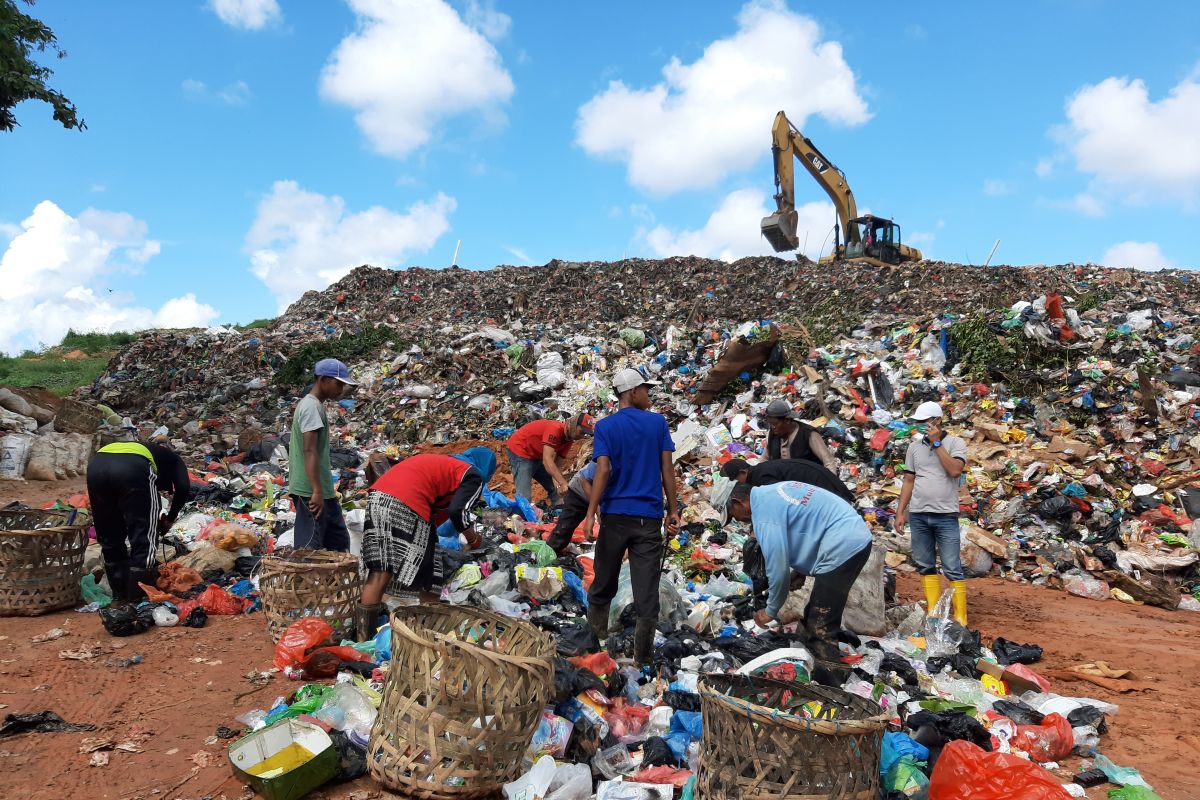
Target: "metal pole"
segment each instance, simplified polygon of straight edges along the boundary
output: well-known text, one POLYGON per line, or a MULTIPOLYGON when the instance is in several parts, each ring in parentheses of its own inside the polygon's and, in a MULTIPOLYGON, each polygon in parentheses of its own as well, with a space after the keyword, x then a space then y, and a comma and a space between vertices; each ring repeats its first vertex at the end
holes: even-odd
POLYGON ((986 260, 983 266, 985 267, 989 266, 990 262, 996 251, 1000 242, 1000 239, 997 239, 986 260))
POLYGON ((457 260, 459 253, 461 245, 461 239, 457 241, 456 247, 452 261, 452 266, 457 266, 457 260))

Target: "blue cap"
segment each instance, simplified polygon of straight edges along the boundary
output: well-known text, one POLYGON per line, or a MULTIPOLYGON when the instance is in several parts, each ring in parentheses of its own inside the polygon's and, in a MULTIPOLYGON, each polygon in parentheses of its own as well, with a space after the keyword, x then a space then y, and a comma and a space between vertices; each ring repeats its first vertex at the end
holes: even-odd
POLYGON ((345 384, 352 386, 357 386, 358 384, 350 379, 348 367, 344 363, 337 359, 327 358, 317 362, 314 372, 316 377, 327 377, 334 378, 345 384))

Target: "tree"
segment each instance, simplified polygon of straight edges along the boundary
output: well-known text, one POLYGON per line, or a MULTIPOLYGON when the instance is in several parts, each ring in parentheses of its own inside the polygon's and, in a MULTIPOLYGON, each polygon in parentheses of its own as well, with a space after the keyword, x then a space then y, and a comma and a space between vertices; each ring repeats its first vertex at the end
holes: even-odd
MULTIPOLYGON (((77 115, 76 106, 61 93, 47 86, 47 81, 53 74, 52 70, 35 62, 31 57, 33 51, 45 52, 48 48, 61 59, 68 55, 59 46, 55 34, 47 25, 21 11, 15 0, 0 0, 0 130, 11 131, 18 123, 11 109, 24 100, 38 100, 53 106, 53 117, 67 129, 85 130, 86 124, 77 115)), ((30 6, 35 0, 24 0, 30 6)))

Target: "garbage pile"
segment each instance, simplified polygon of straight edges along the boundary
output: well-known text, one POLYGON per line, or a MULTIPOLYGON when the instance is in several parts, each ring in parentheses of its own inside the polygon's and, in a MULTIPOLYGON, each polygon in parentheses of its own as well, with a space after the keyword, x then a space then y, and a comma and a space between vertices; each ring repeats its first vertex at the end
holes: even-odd
MULTIPOLYGON (((929 262, 883 270, 851 264, 830 268, 770 258, 724 262, 682 259, 464 271, 358 269, 324 292, 310 292, 264 330, 148 333, 117 356, 88 395, 150 426, 163 425, 194 467, 195 509, 260 531, 252 556, 287 544, 294 513, 282 492, 290 411, 318 357, 346 359, 363 386, 330 410, 334 468, 353 537, 361 532, 367 460, 438 448, 456 451, 481 441, 501 452, 511 431, 531 419, 615 410, 607 378, 624 365, 640 368, 664 381, 655 403, 671 422, 685 508, 683 530, 669 542, 655 668, 646 674, 618 663, 632 653, 628 575, 611 607, 612 635, 602 651, 583 619, 591 570, 589 532, 576 531, 577 554, 558 558, 544 541, 554 510, 505 496, 504 461, 480 517, 485 547, 477 551, 443 550, 444 599, 524 619, 553 632, 560 645, 555 697, 528 755, 530 770, 546 755, 591 769, 596 780, 585 788, 579 772, 539 771, 550 798, 635 797, 641 784, 692 791, 700 726, 697 690, 702 673, 734 670, 835 686, 879 702, 894 717, 880 773, 887 789, 910 796, 946 773, 997 770, 1033 783, 1005 785, 1015 797, 1051 774, 1010 762, 1051 764, 1096 747, 1116 707, 1086 698, 1062 698, 1033 670, 1038 648, 997 640, 987 646, 940 609, 898 604, 883 592, 895 570, 908 569, 909 536, 892 525, 913 408, 929 399, 944 405, 947 431, 969 441, 962 505, 963 560, 971 576, 993 574, 1095 598, 1199 611, 1200 492, 1200 344, 1194 340, 1200 295, 1189 275, 1072 267, 983 269, 929 262), (757 629, 751 617, 761 602, 737 525, 720 529, 704 492, 722 462, 763 456, 766 402, 782 397, 825 438, 880 547, 864 574, 872 584, 850 599, 840 664, 817 663, 796 633, 757 629)), ((336 692, 315 683, 242 721, 249 729, 322 710, 349 741, 366 728, 388 660, 386 631, 370 643, 334 642, 322 672, 307 671, 302 660, 279 667, 305 681, 338 673, 336 692)), ((192 556, 214 550, 186 518, 176 526, 192 556)), ((213 575, 220 590, 253 573, 229 567, 213 575)), ((1136 782, 1098 755, 1094 767, 1115 782, 1136 782)))
POLYGON ((102 412, 90 406, 72 401, 61 401, 51 395, 33 390, 15 389, 0 386, 0 480, 22 480, 53 481, 84 474, 88 459, 95 448, 93 434, 102 412), (88 418, 81 419, 74 412, 82 406, 88 418))

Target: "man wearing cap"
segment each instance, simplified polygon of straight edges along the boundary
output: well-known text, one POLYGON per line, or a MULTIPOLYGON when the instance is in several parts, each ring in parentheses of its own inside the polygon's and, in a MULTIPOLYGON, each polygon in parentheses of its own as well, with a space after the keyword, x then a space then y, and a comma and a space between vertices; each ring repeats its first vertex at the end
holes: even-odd
POLYGON ((794 481, 814 485, 831 492, 853 506, 856 502, 856 497, 836 475, 821 465, 813 462, 801 460, 784 460, 768 461, 753 465, 741 459, 733 459, 722 466, 721 475, 726 478, 755 487, 765 486, 788 481, 794 481))
POLYGON ((911 419, 924 434, 914 437, 905 456, 905 474, 894 525, 899 531, 907 522, 910 527, 912 556, 921 574, 928 613, 932 614, 941 594, 936 560, 940 556, 942 569, 953 589, 953 616, 962 625, 967 626, 967 597, 965 575, 961 566, 959 515, 959 484, 966 462, 967 449, 964 439, 945 434, 942 428, 943 410, 937 402, 928 401, 920 404, 911 419))
POLYGON ((589 591, 588 621, 600 639, 607 638, 609 607, 618 587, 623 560, 628 552, 633 603, 636 615, 633 656, 639 665, 649 662, 659 613, 659 587, 664 543, 661 532, 666 497, 666 527, 672 533, 679 528, 674 467, 671 456, 674 446, 665 417, 649 411, 650 401, 648 387, 658 385, 635 369, 623 369, 614 376, 613 387, 619 399, 619 410, 596 423, 593 456, 596 466, 583 528, 589 532, 598 509, 602 517, 594 557, 595 576, 589 591))
POLYGON ((546 491, 552 505, 557 505, 562 496, 568 492, 568 483, 562 472, 560 461, 566 458, 574 441, 593 432, 595 419, 583 412, 566 422, 546 419, 540 419, 526 424, 514 432, 507 442, 508 454, 517 495, 531 500, 532 483, 536 480, 546 491))
POLYGON ((816 581, 803 617, 810 648, 817 657, 826 661, 837 661, 841 657, 836 639, 851 588, 870 557, 873 538, 865 523, 853 508, 832 493, 818 487, 796 482, 786 482, 759 487, 734 482, 719 476, 714 481, 710 497, 713 506, 723 513, 722 524, 730 517, 751 524, 762 553, 768 580, 768 598, 766 608, 755 613, 755 621, 764 627, 773 619, 785 624, 798 621, 799 617, 780 614, 789 593, 811 575, 816 581))
POLYGON ((293 416, 289 452, 289 473, 288 490, 295 506, 297 515, 294 532, 294 547, 298 549, 324 549, 344 552, 349 550, 349 534, 335 492, 329 458, 329 429, 324 402, 340 399, 348 389, 358 385, 350 379, 348 367, 339 360, 329 358, 317 362, 314 371, 316 379, 310 391, 298 403, 293 416))
POLYGON ((801 420, 786 400, 777 399, 770 402, 766 408, 765 415, 769 429, 766 445, 765 457, 769 461, 784 459, 799 459, 821 464, 831 472, 837 473, 837 465, 830 450, 818 432, 801 420))

